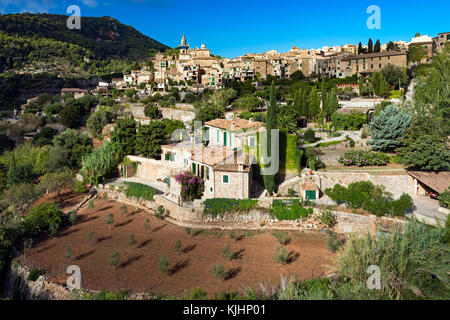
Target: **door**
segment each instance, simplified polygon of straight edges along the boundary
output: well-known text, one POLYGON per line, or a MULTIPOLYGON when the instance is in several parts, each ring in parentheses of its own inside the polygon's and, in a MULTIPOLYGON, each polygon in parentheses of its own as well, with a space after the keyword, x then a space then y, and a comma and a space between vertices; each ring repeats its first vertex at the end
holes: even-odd
POLYGON ((224 146, 227 146, 227 133, 225 130, 223 137, 224 142, 224 146))
POLYGON ((307 190, 306 193, 306 198, 310 200, 315 200, 316 198, 316 191, 312 190, 307 190))

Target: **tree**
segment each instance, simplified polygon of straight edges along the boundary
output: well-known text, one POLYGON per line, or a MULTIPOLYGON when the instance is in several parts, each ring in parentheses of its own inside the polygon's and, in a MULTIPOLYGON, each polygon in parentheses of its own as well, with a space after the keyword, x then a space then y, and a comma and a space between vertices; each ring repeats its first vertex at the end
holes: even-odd
POLYGON ((402 68, 396 66, 391 64, 387 64, 389 65, 384 66, 382 70, 381 71, 384 77, 388 84, 392 86, 396 86, 400 84, 401 86, 405 86, 407 82, 407 78, 406 71, 402 70, 402 68))
POLYGON ((363 53, 363 49, 362 44, 363 43, 359 42, 358 49, 358 54, 359 54, 363 53))
POLYGON ((12 185, 24 183, 29 183, 33 182, 36 177, 35 172, 34 174, 33 166, 29 163, 16 163, 16 161, 15 160, 9 169, 7 177, 7 184, 11 186, 12 185))
POLYGON ((373 51, 375 53, 377 53, 381 51, 381 44, 379 39, 378 39, 375 44, 373 51))
POLYGON ((372 82, 373 88, 375 95, 382 97, 384 97, 387 93, 387 84, 382 72, 374 72, 372 75, 372 82))
MULTIPOLYGON (((81 167, 81 161, 83 156, 91 152, 93 148, 92 143, 92 139, 85 133, 80 134, 77 130, 69 129, 54 137, 53 140, 54 149, 52 149, 51 154, 60 153, 59 156, 60 163, 67 163, 68 166, 75 169, 81 167), (62 158, 65 156, 69 157, 66 159, 62 158), (58 149, 61 149, 65 151, 59 151, 58 149)), ((54 162, 56 160, 51 157, 49 159, 50 162, 54 162)))
POLYGON ((337 96, 337 92, 336 88, 333 88, 331 92, 327 95, 326 96, 323 107, 323 112, 327 119, 329 121, 333 113, 337 111, 339 107, 339 104, 337 96))
POLYGON ((72 188, 75 184, 75 174, 70 170, 66 169, 61 171, 52 173, 48 173, 43 176, 40 182, 40 184, 43 188, 47 190, 47 193, 56 191, 59 198, 60 193, 63 188, 72 188))
POLYGON ((136 122, 133 116, 122 118, 117 119, 116 124, 113 131, 111 135, 111 141, 116 144, 118 153, 122 157, 134 154, 135 149, 136 145, 136 122))
POLYGON ((108 109, 104 108, 90 115, 86 123, 86 126, 91 134, 94 136, 96 136, 101 133, 104 127, 108 124, 112 122, 116 116, 113 112, 108 109))
POLYGON ((367 142, 374 150, 387 151, 391 151, 396 149, 402 145, 400 139, 404 133, 405 133, 411 122, 411 116, 393 105, 387 107, 381 112, 379 116, 372 120, 370 127, 371 140, 367 142))
POLYGON ((163 144, 165 134, 164 130, 165 128, 163 123, 158 121, 152 121, 147 125, 139 125, 137 132, 136 139, 136 153, 143 156, 152 158, 156 158, 160 155, 161 151, 161 144, 163 144))
POLYGON ((195 120, 198 121, 205 122, 210 121, 217 118, 223 118, 224 116, 224 110, 220 107, 218 107, 211 103, 203 103, 196 106, 195 116, 195 120))
POLYGON ((82 167, 80 173, 83 177, 84 181, 91 184, 98 185, 99 182, 108 177, 113 173, 122 158, 120 157, 116 144, 110 142, 106 142, 99 148, 95 150, 90 154, 85 156, 82 161, 82 167))
POLYGON ((368 53, 373 53, 373 43, 371 38, 369 38, 368 43, 368 53))
POLYGON ((391 41, 387 43, 387 49, 388 51, 399 50, 399 48, 397 44, 395 44, 391 41))
POLYGON ((302 71, 300 70, 298 70, 294 72, 290 75, 290 79, 293 81, 299 81, 304 80, 305 77, 302 71))
POLYGON ((105 222, 108 226, 108 229, 110 232, 111 226, 114 222, 114 217, 112 213, 108 213, 106 219, 105 217, 105 222))
POLYGON ((278 117, 277 121, 279 130, 286 130, 291 133, 294 133, 297 129, 297 122, 294 114, 285 112, 278 117))
POLYGON ((77 128, 81 125, 81 120, 82 112, 79 106, 72 104, 68 104, 63 108, 59 114, 62 124, 70 128, 77 128))
POLYGON ((144 111, 145 116, 151 119, 156 119, 160 118, 160 112, 158 108, 152 103, 150 103, 145 106, 144 111))
POLYGON ((450 150, 443 139, 437 136, 426 135, 418 137, 414 142, 402 149, 402 156, 406 164, 415 169, 427 171, 446 171, 450 169, 450 150))
POLYGON ((312 119, 316 119, 320 112, 320 98, 318 95, 315 87, 313 87, 308 97, 308 117, 312 119))
POLYGON ((112 254, 110 256, 110 265, 114 267, 116 269, 120 262, 120 253, 116 250, 114 250, 112 254))
POLYGON ((259 108, 261 103, 260 99, 259 99, 253 95, 246 95, 242 97, 237 101, 240 109, 251 111, 255 110, 259 108))
POLYGON ((218 107, 223 109, 227 107, 232 100, 237 96, 237 91, 232 88, 224 88, 226 89, 218 90, 214 91, 213 94, 211 94, 210 98, 212 103, 218 107))
MULTIPOLYGON (((271 136, 271 130, 276 128, 277 122, 277 113, 278 109, 275 101, 274 92, 274 81, 272 81, 270 92, 270 101, 267 114, 266 127, 266 142, 267 154, 269 159, 273 153, 272 151, 271 136)), ((272 174, 264 174, 263 178, 264 182, 264 186, 269 194, 273 194, 275 187, 275 176, 272 174)), ((280 147, 277 143, 274 147, 280 147)))

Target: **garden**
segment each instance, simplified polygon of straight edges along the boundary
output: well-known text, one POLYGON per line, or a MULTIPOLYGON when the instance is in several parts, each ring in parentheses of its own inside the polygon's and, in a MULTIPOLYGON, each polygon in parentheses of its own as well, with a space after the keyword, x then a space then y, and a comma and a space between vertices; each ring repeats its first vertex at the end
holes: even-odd
POLYGON ((218 198, 214 198, 212 199, 208 199, 203 202, 204 207, 203 212, 204 215, 209 215, 213 217, 221 216, 227 213, 243 213, 248 212, 252 209, 256 208, 258 204, 258 200, 246 199, 240 199, 218 198))
POLYGON ((313 213, 313 208, 306 208, 302 207, 297 199, 291 200, 274 200, 270 210, 272 217, 281 220, 294 220, 302 218, 306 218, 313 213))

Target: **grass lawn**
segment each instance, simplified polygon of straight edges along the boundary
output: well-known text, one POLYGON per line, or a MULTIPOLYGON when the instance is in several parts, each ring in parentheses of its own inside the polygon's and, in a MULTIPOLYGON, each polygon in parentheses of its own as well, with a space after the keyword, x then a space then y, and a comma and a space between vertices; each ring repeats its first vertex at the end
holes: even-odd
POLYGON ((280 148, 279 152, 280 156, 280 170, 293 170, 297 169, 296 158, 296 136, 286 132, 280 131, 279 135, 280 141, 280 148))

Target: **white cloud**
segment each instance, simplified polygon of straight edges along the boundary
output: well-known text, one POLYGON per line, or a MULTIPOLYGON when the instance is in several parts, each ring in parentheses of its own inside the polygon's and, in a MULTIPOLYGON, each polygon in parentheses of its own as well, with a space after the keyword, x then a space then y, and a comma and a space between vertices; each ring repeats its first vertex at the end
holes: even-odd
POLYGON ((98 4, 96 0, 81 0, 84 5, 90 7, 96 7, 98 4))

